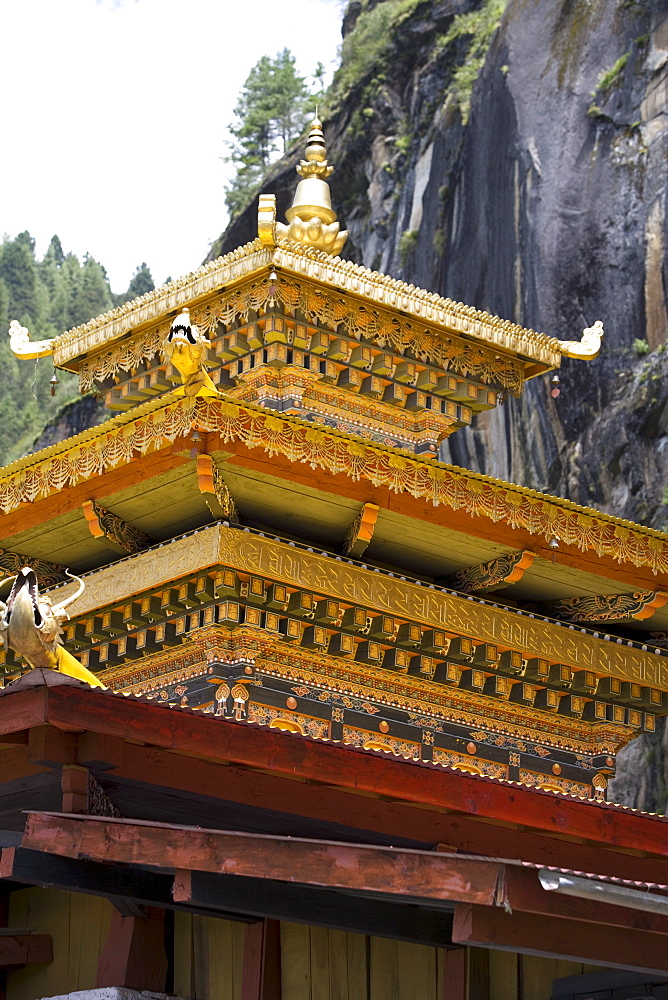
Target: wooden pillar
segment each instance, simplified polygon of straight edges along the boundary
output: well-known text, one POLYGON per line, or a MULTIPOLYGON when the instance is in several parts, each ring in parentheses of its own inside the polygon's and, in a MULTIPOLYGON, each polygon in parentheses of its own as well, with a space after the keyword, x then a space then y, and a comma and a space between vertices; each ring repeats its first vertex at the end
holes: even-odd
POLYGON ((441 952, 442 956, 442 988, 438 1000, 468 1000, 467 981, 467 949, 462 947, 454 949, 445 949, 441 952))
POLYGON ((108 936, 98 962, 96 987, 122 986, 139 990, 165 992, 168 963, 164 942, 165 926, 165 911, 157 908, 146 907, 146 917, 132 916, 123 916, 115 910, 112 915, 108 936))
POLYGON ((280 931, 280 922, 271 918, 246 925, 244 937, 244 949, 241 991, 241 1000, 281 1000, 280 931))
POLYGON ((490 1000, 490 976, 489 953, 487 949, 475 947, 468 949, 469 981, 469 989, 468 1000, 490 1000))

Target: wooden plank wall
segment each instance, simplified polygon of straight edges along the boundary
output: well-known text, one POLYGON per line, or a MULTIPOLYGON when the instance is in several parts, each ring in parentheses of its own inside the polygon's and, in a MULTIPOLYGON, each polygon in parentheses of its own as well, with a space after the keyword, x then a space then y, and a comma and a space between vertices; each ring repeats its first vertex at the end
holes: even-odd
POLYGON ((7 971, 7 1000, 33 1000, 37 997, 47 997, 95 987, 99 955, 107 936, 112 910, 111 904, 101 897, 34 887, 11 892, 8 921, 10 927, 24 927, 51 935, 53 944, 53 962, 46 964, 32 965, 7 971))
MULTIPOLYGON (((467 949, 464 994, 457 987, 459 977, 446 974, 446 964, 454 953, 435 948, 300 924, 281 922, 281 1000, 550 1000, 553 979, 599 970, 594 966, 474 948, 467 949), (456 996, 449 984, 455 984, 456 996)), ((175 972, 174 989, 177 995, 195 1000, 241 1000, 241 981, 244 925, 215 919, 175 913, 175 972)))
POLYGON ((174 915, 174 991, 177 995, 195 1000, 240 1000, 243 960, 245 924, 208 917, 193 915, 177 911, 174 915))
MULTIPOLYGON (((414 944, 298 924, 281 922, 281 1000, 550 1000, 553 979, 599 971, 597 966, 473 948, 467 949, 466 962, 461 964, 461 954, 414 944)), ((30 887, 10 893, 9 925, 51 934, 53 941, 53 962, 8 971, 6 1000, 28 1000, 95 988, 98 959, 107 936, 112 910, 111 903, 100 897, 30 887)), ((245 924, 178 912, 174 914, 174 994, 189 1000, 241 1000, 245 924)))

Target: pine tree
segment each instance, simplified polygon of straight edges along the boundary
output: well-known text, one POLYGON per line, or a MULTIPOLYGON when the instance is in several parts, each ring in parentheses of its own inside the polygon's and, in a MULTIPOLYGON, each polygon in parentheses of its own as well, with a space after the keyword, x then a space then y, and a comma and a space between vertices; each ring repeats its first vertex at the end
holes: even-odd
POLYGON ((233 139, 229 144, 231 151, 228 160, 236 166, 236 175, 226 189, 225 202, 231 217, 241 211, 256 192, 270 164, 286 151, 291 142, 301 134, 312 109, 312 99, 304 78, 297 71, 295 58, 287 48, 272 58, 264 55, 251 70, 245 82, 234 111, 236 121, 228 127, 233 139))
POLYGON ((151 272, 146 262, 142 262, 135 270, 127 290, 126 301, 138 297, 150 291, 154 290, 155 286, 151 272))
POLYGON ((31 362, 18 360, 12 353, 6 333, 10 321, 16 319, 29 329, 33 341, 51 338, 104 312, 119 302, 123 302, 154 288, 149 267, 144 262, 136 269, 126 294, 113 297, 104 267, 87 254, 82 264, 74 254, 65 254, 59 238, 54 235, 42 260, 35 260, 35 242, 27 231, 12 239, 6 238, 0 247, 0 427, 0 465, 27 453, 47 422, 55 417, 58 411, 79 397, 76 376, 60 371, 57 397, 51 397, 49 381, 53 372, 52 360, 48 357, 31 362))

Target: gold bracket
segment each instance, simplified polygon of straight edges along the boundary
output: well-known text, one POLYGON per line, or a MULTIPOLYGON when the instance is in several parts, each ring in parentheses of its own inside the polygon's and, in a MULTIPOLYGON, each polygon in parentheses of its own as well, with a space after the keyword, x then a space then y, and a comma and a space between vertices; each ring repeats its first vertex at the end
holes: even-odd
POLYGON ((521 580, 524 573, 532 564, 536 554, 529 550, 513 551, 487 563, 471 567, 447 577, 440 578, 436 583, 442 583, 464 593, 479 593, 489 591, 521 580))
POLYGON ((126 554, 133 554, 143 550, 154 544, 152 539, 142 531, 105 508, 93 500, 87 500, 82 503, 83 512, 88 524, 89 529, 93 537, 101 539, 115 551, 126 554))
POLYGON ((238 523, 239 519, 238 512, 230 491, 219 469, 209 455, 198 455, 197 460, 197 468, 198 486, 213 516, 218 519, 224 519, 232 523, 238 523))
POLYGON ((359 558, 365 551, 372 539, 379 511, 378 505, 371 503, 365 503, 349 528, 343 543, 343 555, 359 558))

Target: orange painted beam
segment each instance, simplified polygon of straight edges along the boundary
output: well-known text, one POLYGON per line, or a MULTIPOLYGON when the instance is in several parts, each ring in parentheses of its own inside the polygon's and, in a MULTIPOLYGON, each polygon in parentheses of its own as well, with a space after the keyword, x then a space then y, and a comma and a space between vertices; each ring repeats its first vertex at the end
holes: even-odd
MULTIPOLYGON (((496 862, 466 859, 428 852, 212 830, 166 824, 155 825, 127 820, 83 816, 79 818, 53 813, 29 813, 21 847, 66 857, 133 864, 142 867, 159 864, 163 867, 259 878, 339 889, 445 901, 468 901, 489 905, 493 903, 501 866, 496 862)), ((180 892, 177 879, 174 899, 178 902, 188 901, 187 892, 180 892)))
POLYGON ((85 501, 93 499, 100 501, 114 494, 155 478, 161 474, 188 463, 188 458, 179 453, 172 445, 164 449, 139 457, 114 469, 51 494, 3 515, 1 519, 0 540, 7 539, 16 534, 44 524, 62 515, 79 509, 85 501))
POLYGON ((452 938, 454 942, 464 945, 506 950, 545 957, 599 964, 615 968, 634 970, 665 976, 668 972, 667 936, 649 931, 602 925, 524 913, 505 913, 503 909, 464 904, 460 904, 455 909, 452 938))

